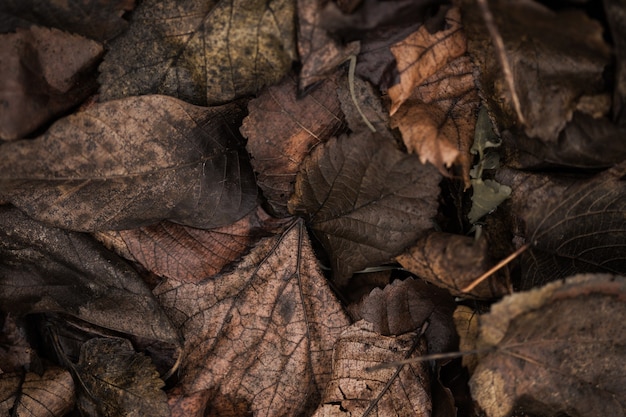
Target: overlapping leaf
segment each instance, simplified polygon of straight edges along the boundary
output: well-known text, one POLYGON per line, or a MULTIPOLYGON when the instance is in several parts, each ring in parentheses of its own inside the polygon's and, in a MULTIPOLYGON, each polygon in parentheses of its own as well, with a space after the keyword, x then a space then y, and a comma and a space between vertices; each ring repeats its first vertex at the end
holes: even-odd
POLYGON ((153 94, 170 95, 192 103, 201 105, 220 104, 258 91, 265 85, 270 85, 280 80, 289 70, 296 56, 295 33, 295 2, 288 0, 229 0, 200 2, 193 0, 148 0, 141 3, 134 12, 128 32, 112 41, 109 53, 100 68, 101 100, 110 100, 134 95, 153 94))
POLYGON ((170 279, 155 289, 160 302, 168 309, 185 337, 185 344, 180 386, 170 393, 170 403, 174 416, 202 415, 205 407, 209 407, 214 415, 240 415, 251 412, 260 416, 292 416, 308 410, 330 378, 330 363, 333 345, 341 332, 348 326, 348 320, 319 270, 302 221, 298 221, 278 236, 263 239, 242 261, 233 272, 220 275, 197 284, 184 283, 170 279))
POLYGON ((255 207, 257 190, 252 171, 240 148, 240 138, 232 125, 240 120, 242 109, 236 104, 207 108, 197 107, 166 96, 143 96, 99 104, 55 123, 45 134, 34 140, 15 141, 0 145, 0 153, 5 156, 0 162, 0 198, 10 201, 33 217, 60 227, 85 231, 134 228, 167 219, 194 227, 209 228, 226 225, 242 217, 255 207))
POLYGON ((354 272, 365 267, 389 261, 433 225, 431 220, 437 209, 438 184, 440 177, 433 166, 420 164, 418 157, 401 153, 387 138, 365 131, 360 134, 333 138, 323 146, 317 146, 303 164, 297 177, 296 192, 289 203, 291 212, 304 214, 316 237, 323 243, 331 258, 335 281, 344 285, 354 272))

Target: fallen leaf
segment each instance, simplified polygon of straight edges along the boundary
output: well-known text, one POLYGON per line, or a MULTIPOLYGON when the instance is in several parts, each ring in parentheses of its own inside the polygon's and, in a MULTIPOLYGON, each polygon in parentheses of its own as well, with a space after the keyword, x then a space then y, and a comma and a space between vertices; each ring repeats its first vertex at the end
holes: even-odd
POLYGON ((408 98, 406 104, 397 111, 392 118, 391 125, 399 128, 408 150, 419 155, 422 162, 430 162, 442 172, 453 164, 458 164, 466 189, 470 186, 470 171, 472 160, 470 153, 474 135, 476 115, 480 101, 475 86, 472 64, 468 57, 464 56, 449 63, 419 85, 408 98))
POLYGON ((472 195, 472 206, 470 211, 468 214, 468 220, 473 224, 477 223, 482 217, 492 212, 504 201, 509 197, 512 191, 511 188, 496 181, 492 180, 472 179, 471 181, 473 194, 472 195))
POLYGON ((20 318, 16 318, 15 315, 0 311, 0 374, 5 373, 17 372, 21 370, 27 370, 36 369, 38 360, 36 351, 27 339, 25 321, 20 318))
POLYGON ((249 114, 244 120, 240 131, 248 140, 246 147, 252 157, 252 163, 258 174, 257 181, 266 199, 276 215, 283 217, 288 215, 287 202, 293 192, 295 179, 300 164, 314 146, 326 141, 341 129, 343 122, 340 105, 336 91, 338 87, 334 78, 324 82, 304 97, 298 99, 296 79, 288 77, 279 84, 268 88, 260 96, 249 103, 249 114))
POLYGON ((332 348, 339 335, 348 325, 348 319, 320 272, 302 221, 298 219, 279 236, 262 239, 233 272, 222 274, 197 284, 168 280, 155 289, 156 295, 181 330, 185 339, 180 385, 170 393, 170 405, 175 415, 203 415, 205 406, 214 411, 208 415, 243 415, 242 404, 247 404, 245 411, 258 416, 292 416, 304 412, 319 399, 319 394, 329 380, 332 348))
POLYGON ((197 107, 166 96, 143 96, 99 104, 58 121, 45 134, 34 140, 15 141, 0 145, 0 153, 7 156, 0 160, 0 199, 6 199, 33 217, 50 224, 69 229, 87 231, 132 228, 155 223, 164 219, 198 228, 211 228, 230 224, 255 208, 257 191, 252 171, 245 156, 238 148, 241 139, 232 127, 240 118, 241 110, 237 104, 208 108, 197 107))
POLYGON ((613 98, 613 121, 619 121, 622 125, 626 120, 626 24, 626 14, 621 0, 606 0, 603 2, 604 8, 604 14, 606 17, 614 45, 614 52, 616 60, 615 88, 613 98))
POLYGON ((0 35, 0 99, 3 109, 0 115, 0 140, 11 140, 23 137, 70 108, 78 104, 97 89, 94 76, 88 72, 95 67, 104 50, 99 43, 54 29, 33 26, 29 29, 19 29, 14 33, 0 35))
POLYGON ((0 26, 0 32, 12 32, 17 27, 28 27, 32 24, 53 27, 100 41, 111 39, 123 31, 127 26, 127 21, 123 18, 123 14, 132 10, 135 5, 135 0, 51 0, 47 1, 37 0, 3 0, 0 6, 0 21, 4 21, 1 17, 6 16, 5 22, 11 22, 11 16, 15 25, 9 26, 0 26))
POLYGON ((0 373, 0 414, 6 416, 63 417, 73 409, 75 400, 75 387, 70 372, 61 368, 52 366, 47 368, 41 376, 33 372, 21 373, 0 373))
POLYGON ((297 4, 298 22, 298 50, 302 64, 302 68, 299 75, 299 89, 303 90, 316 82, 320 81, 333 74, 338 66, 342 64, 352 55, 357 55, 359 51, 359 42, 351 42, 345 45, 331 36, 322 26, 322 8, 326 2, 322 0, 298 0, 297 4))
POLYGON ((415 88, 432 76, 439 70, 466 52, 466 39, 461 24, 460 12, 458 8, 450 8, 445 17, 446 25, 445 29, 431 34, 426 26, 422 26, 415 32, 391 48, 397 62, 397 68, 400 75, 400 83, 392 86, 387 90, 392 103, 389 114, 394 115, 405 101, 411 97, 415 88))
POLYGON ((586 181, 560 180, 540 174, 530 174, 503 169, 498 172, 497 179, 513 188, 511 203, 512 214, 520 223, 516 232, 521 243, 529 243, 532 248, 521 255, 522 275, 519 288, 526 289, 578 273, 597 272, 626 274, 626 224, 624 220, 626 213, 626 163, 622 163, 586 181))
POLYGON ((136 95, 153 94, 170 95, 198 105, 219 104, 259 91, 263 86, 276 83, 290 70, 292 61, 296 59, 295 20, 295 2, 288 0, 229 0, 198 2, 194 0, 145 0, 134 11, 129 29, 121 36, 112 41, 109 52, 100 68, 101 100, 109 100, 136 95))
POLYGON ((303 163, 297 177, 295 194, 289 201, 290 212, 304 215, 316 237, 321 241, 331 258, 334 281, 343 286, 355 271, 391 260, 432 226, 432 218, 436 213, 440 176, 434 167, 421 164, 416 156, 405 154, 395 148, 390 140, 367 131, 361 133, 332 139, 322 146, 318 146, 303 163))
POLYGON ((493 275, 474 289, 468 294, 461 291, 493 266, 494 263, 488 253, 488 245, 486 239, 480 239, 476 240, 472 237, 441 232, 431 232, 420 239, 404 253, 395 258, 402 266, 421 278, 433 284, 446 289, 453 295, 463 297, 469 296, 486 299, 495 299, 511 292, 510 283, 506 281, 499 275, 493 275))
POLYGON ((371 84, 355 76, 351 87, 348 75, 340 78, 339 85, 337 92, 341 105, 341 109, 345 116, 346 122, 352 132, 357 132, 368 129, 365 119, 371 124, 378 133, 392 137, 389 125, 389 117, 382 104, 380 94, 375 90, 371 84), (350 88, 354 88, 354 100, 351 94, 350 88))
POLYGON ((363 319, 373 324, 372 330, 384 336, 393 335, 401 335, 408 332, 416 332, 427 322, 429 323, 424 335, 428 344, 428 353, 446 352, 457 348, 458 341, 452 320, 452 316, 455 306, 454 300, 447 291, 420 280, 410 278, 403 280, 396 280, 382 289, 377 288, 355 305, 350 306, 350 311, 357 321, 363 319))
POLYGON ((480 84, 490 110, 494 112, 502 130, 521 125, 528 136, 541 138, 545 142, 554 142, 572 114, 582 96, 599 94, 604 89, 603 72, 609 61, 610 50, 604 41, 600 23, 589 18, 583 11, 567 10, 556 12, 535 1, 494 1, 489 4, 496 28, 502 39, 504 50, 494 49, 492 40, 477 7, 470 1, 464 2, 464 23, 469 42, 468 49, 480 69, 480 84), (508 80, 514 85, 515 92, 509 91, 507 81, 500 68, 498 56, 507 60, 511 73, 508 80), (524 120, 519 120, 513 93, 517 98, 519 112, 524 120))
POLYGON ((115 255, 107 251, 88 235, 49 227, 30 219, 14 208, 3 206, 0 211, 0 300, 4 310, 21 314, 47 312, 61 312, 104 328, 174 345, 179 345, 179 336, 150 291, 132 267, 115 255))
POLYGON ((94 338, 84 343, 81 349, 79 362, 72 367, 81 383, 77 402, 80 413, 92 416, 122 417, 131 416, 143 416, 170 417, 170 412, 167 402, 167 395, 162 389, 164 384, 149 357, 135 351, 129 340, 117 338, 94 338))
MULTIPOLYGON (((462 305, 458 305, 454 311, 453 318, 458 336, 459 336, 459 352, 463 353, 471 351, 476 349, 476 343, 478 338, 479 330, 478 324, 479 316, 477 312, 468 306, 462 305)), ((463 366, 467 368, 470 374, 473 374, 478 362, 477 354, 463 354, 462 361, 463 366)))
POLYGON ((220 272, 229 265, 233 264, 253 246, 259 238, 272 233, 282 222, 272 218, 259 207, 238 221, 230 225, 210 230, 197 229, 168 222, 162 222, 153 226, 107 233, 107 237, 121 239, 121 252, 127 251, 130 257, 148 270, 162 277, 197 283, 220 272))
POLYGON ((506 417, 515 408, 520 408, 530 415, 549 416, 564 415, 598 417, 623 415, 626 408, 626 386, 624 380, 626 353, 626 339, 623 330, 623 318, 626 314, 626 278, 604 274, 594 275, 580 275, 549 284, 542 288, 509 296, 492 306, 491 312, 480 317, 480 331, 478 347, 491 348, 491 352, 481 357, 470 382, 472 394, 489 417, 506 417))
POLYGON ((362 320, 355 323, 342 333, 334 349, 332 377, 323 393, 322 402, 313 417, 363 416, 368 412, 375 416, 401 416, 408 415, 422 417, 430 416, 432 411, 429 370, 427 364, 423 362, 403 366, 397 375, 395 368, 390 368, 367 372, 366 368, 424 354, 426 350, 425 344, 415 331, 396 337, 383 336, 374 331, 374 325, 366 321, 362 320))

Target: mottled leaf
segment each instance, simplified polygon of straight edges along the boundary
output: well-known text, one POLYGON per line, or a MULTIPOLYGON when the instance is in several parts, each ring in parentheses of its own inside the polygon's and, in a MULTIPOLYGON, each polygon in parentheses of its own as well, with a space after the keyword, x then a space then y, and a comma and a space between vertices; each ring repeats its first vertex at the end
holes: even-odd
POLYGON ((434 167, 421 164, 416 156, 402 153, 386 138, 365 131, 359 134, 332 139, 322 146, 317 146, 303 164, 297 177, 296 192, 289 202, 290 212, 303 214, 317 238, 321 241, 331 257, 334 279, 340 284, 344 284, 356 270, 388 261, 417 239, 424 231, 432 226, 432 217, 436 214, 440 176, 434 167))
POLYGON ((295 2, 288 0, 228 0, 199 2, 194 0, 146 0, 141 3, 134 12, 128 31, 111 43, 109 52, 100 68, 101 100, 109 100, 136 95, 151 94, 170 95, 192 103, 201 105, 222 103, 257 92, 265 85, 276 83, 290 70, 292 62, 296 58, 295 31, 295 2))
POLYGON ((179 337, 148 288, 134 270, 120 258, 106 250, 88 235, 49 227, 28 218, 16 209, 3 206, 0 210, 0 299, 3 309, 19 313, 62 312, 98 326, 148 339, 178 345, 179 337))
POLYGON ((29 29, 18 29, 16 33, 0 34, 0 101, 2 108, 0 115, 0 140, 10 140, 20 138, 30 133, 51 119, 79 103, 96 89, 95 75, 89 73, 95 66, 103 51, 102 46, 96 42, 54 29, 33 27, 29 29))
POLYGON ((249 114, 244 120, 241 132, 248 140, 246 147, 252 157, 252 163, 258 174, 257 179, 265 197, 276 215, 283 216, 288 215, 287 202, 294 189, 295 178, 301 162, 314 146, 327 140, 338 132, 342 125, 341 107, 336 92, 338 85, 334 78, 322 83, 304 97, 298 99, 296 79, 288 77, 279 84, 268 88, 259 97, 249 103, 249 114))
POLYGON ((34 140, 15 141, 0 145, 0 153, 5 156, 0 162, 0 197, 9 201, 33 217, 60 227, 85 231, 132 228, 155 223, 165 219, 195 227, 208 228, 223 226, 241 218, 255 207, 257 190, 247 158, 238 148, 240 137, 233 125, 241 118, 241 110, 237 104, 209 108, 197 107, 166 96, 145 96, 98 104, 86 110, 67 117, 54 124, 45 134, 34 140))
POLYGON ((580 275, 549 284, 539 289, 515 294, 492 306, 491 312, 480 317, 480 331, 478 347, 494 349, 481 358, 470 382, 473 396, 490 417, 506 417, 517 407, 530 415, 551 416, 564 415, 594 417, 623 416, 626 409, 626 349, 626 334, 623 330, 623 318, 626 314, 626 278, 602 274, 598 275, 580 275))
POLYGON ((394 367, 368 372, 366 368, 427 353, 424 340, 418 340, 418 333, 412 332, 394 337, 384 336, 375 332, 371 323, 362 320, 355 323, 342 333, 334 349, 332 377, 323 394, 322 402, 313 417, 352 417, 363 416, 371 406, 370 415, 379 416, 402 416, 407 415, 423 417, 430 416, 432 411, 430 388, 430 378, 428 366, 424 362, 403 366, 397 376, 394 367), (391 380, 391 386, 386 386, 391 380))
POLYGON ((0 414, 4 416, 57 417, 63 417, 74 408, 75 396, 75 387, 70 373, 66 370, 56 367, 48 367, 41 376, 33 372, 21 373, 6 373, 0 374, 0 414))
POLYGON ((396 280, 382 289, 376 288, 360 302, 350 308, 352 315, 358 320, 363 319, 373 324, 372 330, 384 336, 393 335, 399 335, 409 332, 416 332, 427 322, 429 323, 425 335, 430 353, 443 352, 456 349, 457 345, 457 339, 452 318, 455 304, 453 299, 448 292, 423 281, 410 278, 405 280, 396 280))
POLYGON ((73 369, 81 383, 77 403, 81 413, 91 416, 124 417, 129 416, 143 416, 170 417, 170 412, 167 402, 167 395, 162 389, 164 384, 149 357, 135 351, 129 340, 116 338, 94 338, 84 343, 81 350, 79 361, 73 369))
POLYGON ((472 237, 439 232, 432 232, 418 240, 415 245, 396 258, 401 265, 419 277, 440 287, 447 289, 452 295, 464 297, 471 296, 479 298, 497 298, 511 292, 510 284, 499 275, 493 275, 474 289, 468 294, 460 291, 488 270, 493 264, 488 252, 488 245, 485 239, 476 240, 472 237))
POLYGON ((531 244, 531 249, 521 255, 522 279, 518 287, 525 289, 574 274, 585 272, 606 272, 618 274, 626 274, 626 180, 626 162, 587 180, 558 179, 538 174, 530 174, 508 170, 500 170, 497 178, 512 188, 512 215, 521 220, 516 231, 520 243, 525 242, 531 244))
POLYGON ((297 221, 280 235, 264 239, 245 257, 234 271, 196 284, 169 280, 156 288, 155 293, 183 333, 185 341, 180 383, 170 394, 169 402, 175 416, 203 416, 205 406, 209 415, 234 416, 252 413, 257 416, 292 416, 308 410, 319 398, 319 394, 329 380, 332 348, 339 335, 348 325, 348 319, 319 270, 302 221, 297 221))

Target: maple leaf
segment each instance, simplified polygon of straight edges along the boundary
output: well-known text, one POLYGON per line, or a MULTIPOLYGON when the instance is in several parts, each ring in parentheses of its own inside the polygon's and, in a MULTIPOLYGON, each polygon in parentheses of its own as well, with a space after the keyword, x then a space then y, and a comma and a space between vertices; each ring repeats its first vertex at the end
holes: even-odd
POLYGON ((233 272, 216 276, 196 284, 169 279, 154 290, 158 298, 180 328, 185 338, 183 361, 179 388, 170 394, 170 402, 174 415, 201 415, 207 401, 214 413, 221 415, 236 415, 240 403, 247 404, 245 411, 251 411, 260 416, 292 416, 304 411, 309 401, 316 398, 329 379, 332 348, 338 336, 348 325, 347 317, 326 283, 319 269, 301 220, 287 227, 281 235, 261 240, 241 262, 233 272))

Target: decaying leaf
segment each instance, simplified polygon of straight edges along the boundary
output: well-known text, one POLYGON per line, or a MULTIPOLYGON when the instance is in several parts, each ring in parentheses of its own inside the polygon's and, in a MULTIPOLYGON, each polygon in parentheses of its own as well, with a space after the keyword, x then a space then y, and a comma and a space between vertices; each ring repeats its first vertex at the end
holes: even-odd
POLYGON ((257 181, 274 212, 280 216, 288 215, 287 202, 293 191, 295 179, 300 164, 314 146, 327 140, 338 132, 342 125, 341 109, 336 91, 338 87, 335 79, 326 80, 303 98, 298 98, 296 80, 289 76, 279 84, 268 88, 259 97, 249 102, 249 114, 244 120, 241 133, 249 139, 246 146, 252 157, 252 163, 258 174, 257 181))
POLYGON ((11 314, 0 311, 0 374, 15 372, 25 369, 25 370, 36 369, 38 364, 36 352, 32 347, 26 336, 25 322, 11 314))
POLYGON ((492 306, 491 312, 480 317, 480 332, 478 347, 487 347, 495 349, 482 357, 470 382, 473 396, 490 417, 505 417, 518 406, 531 415, 548 416, 566 415, 591 417, 622 416, 626 409, 626 348, 626 334, 623 330, 623 319, 626 315, 626 278, 604 274, 594 275, 580 275, 549 284, 542 288, 512 295, 492 306))
POLYGON ((422 162, 430 162, 443 172, 454 163, 459 165, 466 189, 470 186, 471 150, 476 119, 475 115, 479 105, 479 97, 475 87, 472 64, 468 57, 463 56, 451 62, 418 85, 407 99, 406 103, 392 116, 392 127, 399 127, 408 150, 418 154, 422 162))
POLYGON ((531 249, 521 255, 522 277, 519 287, 525 289, 574 274, 586 272, 604 272, 618 274, 626 274, 626 175, 626 161, 586 181, 560 180, 540 174, 530 174, 504 169, 500 170, 497 178, 512 188, 511 202, 513 215, 522 221, 516 232, 523 242, 531 244, 531 249))
POLYGON ((28 27, 34 24, 52 27, 100 41, 104 41, 112 38, 123 31, 127 25, 127 21, 122 18, 123 14, 133 9, 135 4, 135 0, 51 0, 47 1, 35 0, 3 0, 0 6, 0 32, 12 32, 18 27, 28 27))
POLYGON ((185 282, 198 282, 220 272, 229 265, 236 261, 251 248, 258 238, 269 234, 282 223, 272 218, 259 207, 233 224, 210 230, 197 229, 165 221, 153 226, 107 233, 103 236, 110 242, 119 242, 116 249, 123 253, 127 253, 134 260, 138 262, 148 270, 162 277, 172 278, 185 282))
POLYGON ((403 153, 395 148, 391 140, 364 130, 362 133, 332 139, 322 146, 317 147, 304 162, 297 177, 296 192, 289 202, 290 212, 303 214, 315 234, 330 254, 335 281, 344 285, 354 272, 368 266, 373 266, 390 260, 432 226, 432 217, 436 214, 440 176, 434 167, 421 164, 416 156, 403 153))
POLYGON ((298 220, 286 229, 282 235, 264 239, 245 257, 233 272, 220 275, 197 284, 183 283, 170 279, 156 288, 155 292, 163 306, 168 310, 185 337, 184 354, 179 388, 171 393, 169 402, 175 416, 204 415, 204 407, 210 410, 209 415, 241 415, 249 411, 259 416, 294 416, 306 410, 319 399, 319 394, 329 380, 332 348, 339 335, 348 325, 348 319, 326 282, 319 269, 302 221, 298 220))
POLYGON ((288 0, 229 0, 200 2, 193 0, 148 0, 141 3, 134 12, 128 31, 111 43, 110 50, 100 68, 101 100, 109 100, 136 95, 151 94, 170 95, 198 105, 219 104, 256 92, 264 86, 278 82, 291 68, 292 61, 296 58, 295 23, 295 2, 288 0))
POLYGON ((105 416, 112 417, 143 416, 170 417, 170 412, 167 402, 167 395, 162 389, 164 384, 149 357, 135 351, 129 340, 116 338, 94 338, 84 343, 81 349, 79 362, 72 367, 80 383, 78 399, 78 406, 82 413, 89 416, 105 416))
POLYGON ((62 417, 73 409, 75 400, 75 387, 71 375, 67 370, 57 367, 48 367, 41 376, 34 372, 20 373, 0 373, 0 415, 7 416, 62 417))
POLYGON ((403 254, 395 258, 401 265, 419 277, 440 287, 447 289, 452 295, 464 297, 471 296, 479 298, 498 298, 511 292, 510 285, 501 275, 493 275, 474 289, 468 294, 461 291, 494 265, 488 253, 488 247, 486 239, 480 239, 476 240, 472 237, 440 232, 432 232, 421 238, 403 254))
POLYGON ((384 363, 421 355, 427 353, 424 341, 414 331, 397 337, 382 336, 373 330, 374 325, 364 320, 355 323, 342 333, 334 349, 332 377, 323 394, 322 402, 313 417, 352 417, 363 416, 371 406, 370 416, 408 416, 427 417, 431 415, 432 407, 430 395, 430 378, 428 366, 424 362, 403 366, 397 376, 394 368, 385 369, 368 372, 366 368, 384 363), (385 385, 392 380, 390 387, 385 385))
POLYGON ((372 330, 384 336, 393 335, 401 335, 408 332, 416 332, 428 321, 428 326, 424 334, 428 343, 428 352, 433 353, 444 352, 456 349, 457 345, 457 339, 452 320, 452 316, 455 306, 454 300, 448 292, 423 281, 410 278, 401 281, 397 279, 383 289, 377 288, 355 305, 350 306, 350 311, 356 320, 363 319, 373 324, 372 330))
POLYGON ((337 92, 341 105, 341 109, 345 116, 346 122, 352 132, 357 132, 368 129, 367 125, 364 118, 372 125, 377 132, 383 135, 391 135, 389 131, 389 117, 387 113, 383 108, 379 92, 374 89, 372 85, 358 77, 354 77, 353 84, 354 94, 355 96, 353 100, 350 90, 350 81, 348 76, 342 76, 339 82, 339 88, 337 92))
POLYGON ((392 103, 390 113, 395 114, 403 103, 411 96, 415 88, 421 84, 450 62, 466 53, 466 39, 461 24, 460 12, 458 8, 451 8, 446 15, 446 29, 431 34, 425 25, 420 28, 401 42, 391 47, 397 62, 397 68, 400 75, 400 83, 389 88, 388 93, 392 103))
POLYGON ((555 12, 535 1, 491 1, 489 5, 496 27, 500 34, 504 45, 504 50, 494 49, 492 39, 484 24, 484 19, 474 2, 466 0, 463 18, 469 42, 469 51, 480 69, 481 84, 490 108, 495 114, 502 130, 521 124, 529 137, 538 137, 547 142, 554 142, 572 114, 582 96, 600 93, 604 87, 602 76, 610 51, 602 36, 602 26, 596 21, 591 19, 582 11, 567 10, 555 12), (507 83, 498 61, 498 55, 507 61, 511 69, 509 81, 514 85, 520 112, 524 120, 518 120, 512 93, 507 88, 507 83))
POLYGON ((88 235, 49 227, 30 219, 14 208, 3 206, 0 210, 0 300, 3 309, 18 313, 61 312, 104 328, 174 345, 180 344, 178 334, 148 288, 134 270, 120 258, 106 250, 88 235))
MULTIPOLYGON (((465 305, 458 305, 454 312, 453 317, 457 333, 459 337, 459 352, 468 352, 476 349, 476 342, 478 338, 479 330, 478 324, 479 316, 473 309, 465 305)), ((474 354, 465 354, 462 359, 463 366, 467 368, 470 374, 473 374, 478 362, 478 357, 474 354)))
POLYGON ((95 77, 87 72, 94 68, 103 51, 102 46, 97 42, 57 30, 33 26, 29 29, 18 29, 16 33, 0 34, 0 100, 2 107, 0 114, 0 140, 10 140, 20 138, 30 133, 64 111, 79 103, 96 89, 95 77))
POLYGON ((0 161, 0 199, 5 199, 39 220, 68 229, 86 231, 134 228, 167 219, 194 227, 209 228, 227 225, 242 217, 256 206, 257 188, 247 158, 238 147, 241 139, 233 125, 240 119, 242 109, 236 104, 207 108, 194 106, 166 96, 144 96, 102 103, 56 122, 45 134, 34 140, 15 141, 0 145, 0 153, 5 156, 0 161))

